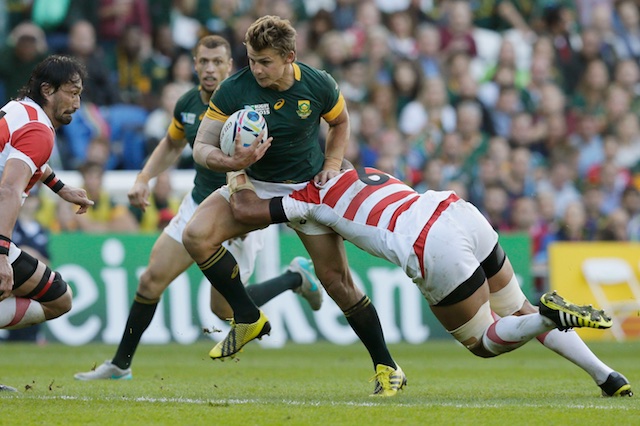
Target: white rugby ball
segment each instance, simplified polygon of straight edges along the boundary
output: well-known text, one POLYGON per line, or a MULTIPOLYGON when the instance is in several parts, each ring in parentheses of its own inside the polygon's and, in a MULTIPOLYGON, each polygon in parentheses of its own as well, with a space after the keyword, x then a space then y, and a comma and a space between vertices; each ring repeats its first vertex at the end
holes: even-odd
POLYGON ((241 142, 245 147, 251 145, 261 131, 265 131, 263 141, 267 139, 268 135, 267 123, 261 113, 249 108, 245 108, 237 111, 228 117, 223 126, 220 136, 220 148, 227 156, 233 156, 235 149, 235 139, 237 134, 240 133, 241 142))

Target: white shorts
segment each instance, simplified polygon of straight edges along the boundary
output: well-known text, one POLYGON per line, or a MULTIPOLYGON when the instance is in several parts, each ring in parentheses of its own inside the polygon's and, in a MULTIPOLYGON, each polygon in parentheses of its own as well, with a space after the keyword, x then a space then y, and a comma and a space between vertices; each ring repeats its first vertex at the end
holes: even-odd
MULTIPOLYGON (((258 254, 264 247, 265 231, 261 229, 248 234, 243 238, 235 238, 224 242, 223 246, 231 252, 239 265, 242 282, 246 285, 254 271, 255 264, 258 254)), ((182 234, 188 222, 194 214, 198 204, 193 199, 190 192, 184 196, 177 213, 163 231, 169 236, 181 244, 182 244, 182 234)))
POLYGON ((416 283, 427 300, 432 306, 441 301, 461 284, 470 278, 483 261, 490 255, 498 240, 498 235, 477 208, 470 203, 460 200, 449 205, 435 222, 429 231, 425 245, 424 261, 426 276, 426 280, 417 280, 416 283))
MULTIPOLYGON (((254 186, 258 197, 265 199, 276 197, 290 195, 293 191, 303 189, 307 184, 306 182, 294 184, 277 183, 260 181, 248 178, 254 186)), ((297 221, 287 222, 287 226, 306 235, 321 235, 335 233, 332 229, 326 226, 311 220, 295 220, 297 221)), ((225 185, 216 191, 228 201, 230 198, 228 187, 225 185)))

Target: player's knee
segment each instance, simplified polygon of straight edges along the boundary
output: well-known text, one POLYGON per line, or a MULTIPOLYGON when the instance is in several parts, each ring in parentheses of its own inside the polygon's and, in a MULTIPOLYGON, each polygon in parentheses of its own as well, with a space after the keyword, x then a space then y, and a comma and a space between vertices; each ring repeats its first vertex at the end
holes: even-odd
POLYGON ((201 235, 190 222, 186 225, 182 235, 182 240, 183 244, 186 249, 190 254, 197 253, 202 244, 202 240, 201 235))
POLYGON ((488 350, 483 343, 483 338, 487 329, 494 323, 495 319, 491 310, 489 302, 485 302, 478 310, 471 319, 459 327, 449 332, 455 339, 466 347, 470 352, 479 357, 489 358, 497 355, 488 350))
POLYGON ((156 273, 152 269, 148 268, 141 274, 138 285, 137 292, 146 298, 151 299, 155 299, 160 298, 163 293, 170 283, 163 277, 156 273))

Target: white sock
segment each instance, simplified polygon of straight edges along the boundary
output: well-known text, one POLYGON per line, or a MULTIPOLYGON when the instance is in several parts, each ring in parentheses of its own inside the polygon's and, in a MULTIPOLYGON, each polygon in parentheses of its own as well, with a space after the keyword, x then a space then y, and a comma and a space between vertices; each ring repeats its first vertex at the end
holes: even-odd
POLYGON ((543 345, 569 360, 587 372, 595 381, 599 385, 605 382, 610 373, 614 371, 600 360, 588 347, 574 330, 569 330, 565 332, 556 329, 537 337, 537 338, 543 345))
POLYGON ((0 329, 18 329, 44 322, 46 320, 43 308, 39 302, 31 299, 19 297, 10 297, 0 302, 0 329))
POLYGON ((550 325, 547 319, 536 313, 519 316, 507 316, 499 319, 490 326, 485 332, 482 339, 484 347, 492 353, 497 355, 511 351, 520 347, 533 338, 555 327, 550 325))

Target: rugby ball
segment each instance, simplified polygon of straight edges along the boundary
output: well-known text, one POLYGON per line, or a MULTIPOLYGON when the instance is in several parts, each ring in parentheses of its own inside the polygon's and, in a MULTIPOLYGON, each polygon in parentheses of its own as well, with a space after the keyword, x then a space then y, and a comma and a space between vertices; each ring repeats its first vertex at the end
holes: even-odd
POLYGON ((230 115, 223 125, 220 136, 220 148, 227 156, 233 156, 235 149, 235 141, 236 135, 240 134, 241 142, 245 147, 251 145, 261 131, 265 131, 263 141, 267 139, 268 135, 267 123, 262 115, 253 109, 247 108, 236 111, 230 115))

